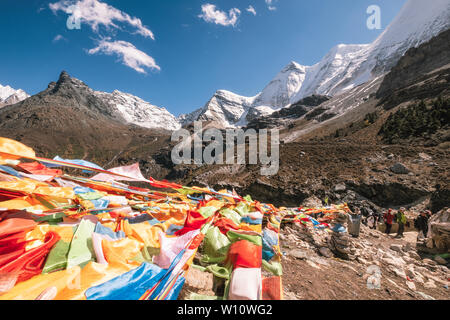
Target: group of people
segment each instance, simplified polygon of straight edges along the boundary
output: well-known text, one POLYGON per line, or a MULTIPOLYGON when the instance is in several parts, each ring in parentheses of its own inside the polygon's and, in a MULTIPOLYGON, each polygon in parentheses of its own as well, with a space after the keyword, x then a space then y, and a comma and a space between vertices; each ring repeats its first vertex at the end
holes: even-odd
POLYGON ((407 221, 405 213, 406 209, 402 207, 398 210, 396 212, 392 209, 385 211, 382 215, 378 213, 374 212, 370 214, 367 218, 367 225, 372 229, 376 229, 378 224, 382 219, 385 224, 386 228, 385 233, 389 235, 391 232, 392 226, 394 222, 398 223, 398 230, 396 238, 401 238, 405 235, 403 235, 407 221))
MULTIPOLYGON (((398 238, 402 238, 405 227, 407 220, 405 215, 406 209, 402 207, 396 213, 391 209, 384 213, 383 217, 386 227, 385 234, 390 234, 393 222, 398 222, 398 231, 396 237, 398 238)), ((429 210, 420 211, 420 215, 414 220, 414 226, 419 232, 418 239, 426 238, 428 231, 428 221, 432 214, 429 210)))
POLYGON ((389 235, 391 233, 392 225, 395 222, 399 223, 398 224, 398 229, 397 233, 396 238, 403 238, 404 229, 407 222, 406 215, 405 216, 406 209, 402 207, 396 213, 391 209, 387 210, 389 211, 384 212, 383 217, 386 227, 385 233, 389 235))
MULTIPOLYGON (((398 210, 389 209, 381 214, 377 212, 370 212, 366 219, 363 219, 363 223, 372 229, 376 229, 379 222, 383 221, 386 227, 385 234, 390 235, 393 223, 398 223, 398 230, 395 238, 402 238, 405 236, 403 235, 407 222, 406 214, 406 209, 403 207, 398 210)), ((427 237, 428 231, 428 222, 432 214, 430 210, 422 210, 419 215, 414 221, 414 226, 419 232, 418 239, 422 239, 427 237)), ((355 208, 355 214, 360 214, 359 208, 355 208)))

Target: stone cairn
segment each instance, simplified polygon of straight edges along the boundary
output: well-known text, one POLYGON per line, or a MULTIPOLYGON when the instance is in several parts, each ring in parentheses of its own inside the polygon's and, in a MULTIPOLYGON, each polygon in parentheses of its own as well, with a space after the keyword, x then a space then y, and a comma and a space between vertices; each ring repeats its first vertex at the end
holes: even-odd
POLYGON ((335 255, 337 257, 344 260, 354 260, 355 258, 351 253, 351 247, 352 243, 346 228, 345 225, 348 221, 349 218, 347 213, 343 212, 338 212, 335 219, 333 222, 334 225, 331 236, 327 240, 328 245, 330 249, 335 255))

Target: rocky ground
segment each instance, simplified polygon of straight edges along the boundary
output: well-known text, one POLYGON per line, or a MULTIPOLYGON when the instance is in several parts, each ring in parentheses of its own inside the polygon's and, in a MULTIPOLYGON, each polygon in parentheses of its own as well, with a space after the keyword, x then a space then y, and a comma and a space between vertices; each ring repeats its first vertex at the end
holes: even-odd
POLYGON ((292 224, 283 226, 281 236, 281 249, 284 254, 283 261, 283 276, 284 298, 288 300, 425 300, 450 300, 450 293, 448 287, 450 283, 450 275, 449 264, 445 265, 446 261, 432 260, 433 256, 422 252, 416 245, 417 231, 405 232, 404 239, 395 239, 393 234, 388 236, 377 230, 372 230, 362 224, 359 238, 352 238, 351 250, 356 259, 349 261, 338 259, 327 249, 326 240, 329 235, 324 232, 292 224), (374 278, 373 267, 381 271, 379 288, 369 288, 368 283, 374 278))
MULTIPOLYGON (((280 206, 298 206, 313 196, 323 201, 327 196, 331 203, 352 202, 360 206, 363 201, 368 200, 373 209, 404 206, 413 207, 418 202, 430 200, 437 191, 436 185, 440 185, 442 191, 448 189, 450 164, 447 150, 417 146, 387 145, 355 143, 348 141, 336 141, 317 143, 289 143, 280 147, 280 168, 277 175, 266 177, 260 175, 260 167, 248 165, 221 166, 217 165, 211 166, 173 168, 183 176, 182 182, 194 185, 208 185, 217 189, 224 188, 235 188, 239 194, 250 194, 253 198, 280 206)), ((432 211, 437 211, 448 205, 448 199, 440 204, 432 211)))
MULTIPOLYGON (((393 225, 392 233, 388 235, 383 232, 381 223, 376 230, 361 224, 359 236, 354 238, 346 232, 341 233, 342 239, 347 237, 348 241, 345 247, 349 253, 347 257, 339 258, 329 240, 335 233, 307 225, 290 222, 282 222, 280 233, 280 247, 282 255, 282 284, 284 300, 450 300, 450 266, 449 259, 442 257, 442 253, 449 252, 448 249, 438 249, 427 244, 432 239, 417 240, 418 232, 410 229, 405 232, 403 238, 395 238, 397 225, 393 225)), ((218 296, 224 295, 224 281, 214 277, 212 273, 192 267, 187 275, 185 285, 179 297, 180 300, 201 299, 206 297, 195 295, 218 296)), ((449 218, 444 209, 433 218, 432 237, 434 243, 437 239, 436 225, 440 226, 441 230, 448 230, 448 222, 441 222, 449 218)), ((262 275, 268 278, 274 276, 263 268, 262 275)), ((448 237, 448 231, 443 231, 442 237, 448 237)), ((195 262, 201 258, 198 253, 195 262)))

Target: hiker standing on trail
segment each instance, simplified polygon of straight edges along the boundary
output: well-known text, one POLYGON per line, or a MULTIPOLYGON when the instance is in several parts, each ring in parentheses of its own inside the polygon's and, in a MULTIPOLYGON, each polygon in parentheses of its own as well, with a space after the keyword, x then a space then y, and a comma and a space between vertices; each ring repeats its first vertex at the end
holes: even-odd
POLYGON ((430 221, 432 217, 433 214, 432 213, 430 210, 426 210, 427 218, 428 218, 427 227, 427 233, 425 234, 425 238, 427 238, 431 236, 429 233, 430 233, 431 226, 430 225, 430 221))
POLYGON ((428 223, 429 217, 427 212, 426 211, 422 211, 419 216, 415 220, 415 228, 418 229, 419 233, 418 235, 418 239, 422 239, 426 238, 428 231, 428 223))
POLYGON ((397 213, 397 220, 396 218, 398 225, 398 232, 396 236, 398 238, 402 238, 405 226, 407 220, 405 214, 405 208, 400 208, 397 213))
POLYGON ((385 224, 386 224, 386 231, 385 231, 387 235, 389 235, 392 227, 393 219, 394 216, 392 212, 392 209, 390 209, 386 212, 385 212, 383 216, 385 224))
POLYGON ((377 229, 377 225, 379 220, 379 214, 373 211, 371 211, 371 213, 367 219, 367 225, 368 225, 370 229, 377 229))
POLYGON ((369 227, 371 229, 372 229, 374 224, 374 219, 375 221, 373 214, 370 214, 365 221, 362 222, 369 227))
POLYGON ((379 212, 374 212, 374 224, 373 229, 375 229, 376 231, 379 221, 380 223, 381 217, 381 213, 379 212))

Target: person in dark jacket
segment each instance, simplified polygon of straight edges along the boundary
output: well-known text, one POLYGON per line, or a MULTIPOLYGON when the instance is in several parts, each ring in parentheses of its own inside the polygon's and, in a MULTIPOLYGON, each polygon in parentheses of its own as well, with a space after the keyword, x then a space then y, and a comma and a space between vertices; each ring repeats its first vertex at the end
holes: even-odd
POLYGON ((428 231, 428 223, 429 217, 427 213, 428 212, 422 211, 419 216, 415 221, 415 226, 419 232, 418 238, 426 238, 428 231))
POLYGON ((379 222, 380 220, 380 213, 372 211, 371 212, 371 213, 367 219, 369 227, 372 229, 376 230, 379 222))
POLYGON ((381 221, 382 217, 381 213, 379 212, 375 212, 375 222, 374 229, 377 229, 378 223, 381 221))

